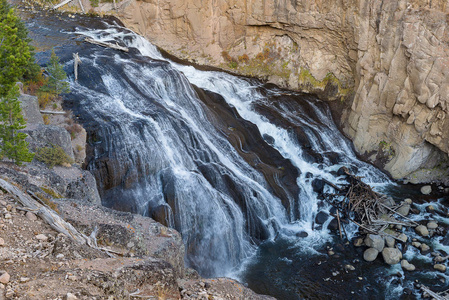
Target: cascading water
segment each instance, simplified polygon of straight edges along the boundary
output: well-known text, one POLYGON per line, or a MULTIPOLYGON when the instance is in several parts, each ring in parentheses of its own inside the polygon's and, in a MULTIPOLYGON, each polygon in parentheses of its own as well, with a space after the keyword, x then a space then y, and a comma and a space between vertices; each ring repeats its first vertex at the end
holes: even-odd
MULTIPOLYGON (((317 177, 336 182, 336 177, 330 173, 337 170, 342 164, 355 167, 371 181, 387 180, 384 175, 372 167, 357 160, 354 154, 331 120, 327 107, 311 97, 301 99, 299 95, 283 96, 281 91, 264 89, 258 82, 239 78, 221 72, 207 72, 165 61, 152 45, 138 35, 111 27, 107 30, 76 31, 77 33, 102 41, 116 40, 138 50, 143 57, 132 59, 118 54, 106 55, 96 53, 83 57, 83 69, 95 69, 95 87, 81 79, 72 85, 73 94, 78 98, 85 97, 80 106, 95 120, 103 120, 96 135, 100 140, 94 148, 93 159, 88 166, 97 176, 104 189, 103 198, 105 205, 134 211, 146 215, 156 208, 167 207, 169 215, 173 214, 174 226, 181 232, 188 249, 188 262, 206 276, 227 275, 255 252, 255 241, 274 237, 277 232, 288 232, 291 236, 304 231, 309 236, 303 243, 315 244, 328 238, 326 228, 314 229, 314 221, 318 208, 317 193, 313 191, 311 182, 317 177), (204 102, 213 96, 200 97, 191 84, 220 96, 226 101, 221 104, 234 108, 240 117, 256 125, 261 135, 270 141, 274 157, 276 150, 294 166, 297 170, 288 190, 279 177, 287 175, 255 166, 260 158, 256 152, 250 160, 240 153, 252 151, 245 148, 248 133, 228 124, 222 125, 204 102), (238 143, 233 145, 229 139, 230 135, 237 135, 238 143), (272 115, 280 116, 276 121, 272 115), (283 192, 272 193, 277 189, 283 192)), ((267 144, 260 137, 258 144, 267 144)))
MULTIPOLYGON (((315 219, 319 211, 329 214, 330 208, 319 196, 316 185, 322 178, 335 184, 340 181, 336 171, 345 165, 369 184, 380 187, 392 184, 385 175, 370 165, 357 159, 348 141, 339 132, 333 122, 327 105, 313 97, 267 87, 255 80, 242 78, 216 71, 202 71, 164 59, 154 46, 141 37, 111 22, 95 22, 95 29, 87 16, 67 21, 67 29, 55 32, 58 41, 65 36, 65 49, 57 51, 69 72, 72 92, 66 96, 65 105, 74 111, 88 132, 90 143, 87 167, 95 175, 101 190, 103 205, 151 216, 181 232, 187 249, 186 262, 205 276, 237 276, 261 292, 273 294, 283 299, 295 299, 303 297, 326 297, 330 295, 351 295, 350 290, 340 289, 345 284, 330 280, 323 281, 323 273, 315 272, 322 263, 320 251, 332 242, 334 237, 327 228, 330 218, 320 225, 315 219), (130 54, 79 42, 86 36, 102 41, 112 41, 130 47, 130 54), (82 61, 77 82, 72 75, 72 52, 79 52, 82 61)), ((37 31, 45 28, 51 31, 50 18, 38 20, 37 31)), ((361 281, 355 289, 364 296, 373 292, 361 281)), ((346 231, 350 239, 356 229, 347 224, 346 231)), ((388 293, 379 291, 375 294, 388 297, 388 293)), ((378 267, 370 276, 379 276, 378 267)))

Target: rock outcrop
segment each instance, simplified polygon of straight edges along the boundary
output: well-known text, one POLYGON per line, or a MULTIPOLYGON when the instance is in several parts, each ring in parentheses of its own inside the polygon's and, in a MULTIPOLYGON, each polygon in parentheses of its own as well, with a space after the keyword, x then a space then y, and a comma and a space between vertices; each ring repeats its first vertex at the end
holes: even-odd
POLYGON ((70 159, 74 160, 74 152, 72 147, 71 138, 69 132, 65 129, 61 127, 54 125, 49 125, 39 124, 32 130, 25 130, 29 137, 28 140, 30 144, 30 148, 34 153, 40 148, 46 147, 50 147, 53 145, 61 147, 70 159))
MULTIPOLYGON (((14 200, 12 194, 4 193, 0 188, 0 229, 5 238, 0 238, 0 299, 133 299, 137 298, 164 299, 275 299, 268 296, 258 295, 234 280, 223 278, 202 280, 194 270, 184 268, 184 247, 179 233, 148 218, 128 213, 117 212, 85 201, 74 199, 57 200, 59 213, 86 235, 96 230, 97 245, 78 244, 62 233, 58 233, 43 220, 30 212, 25 213, 24 208, 14 200)), ((24 181, 7 176, 20 189, 29 191, 30 185, 20 186, 24 181)))
MULTIPOLYGON (((158 46, 177 56, 201 64, 217 66, 242 74, 256 76, 287 88, 315 93, 322 99, 333 100, 337 121, 352 140, 358 152, 396 178, 406 178, 413 182, 433 180, 435 176, 447 176, 446 168, 449 149, 449 124, 447 120, 449 96, 449 55, 448 20, 449 5, 444 0, 382 1, 353 0, 293 1, 269 0, 265 1, 205 0, 160 0, 130 1, 118 3, 118 15, 125 25, 143 35, 158 46)), ((112 4, 104 3, 96 11, 112 10, 112 4)))
POLYGON ((33 127, 39 124, 44 124, 43 118, 39 110, 38 98, 35 96, 33 96, 25 94, 21 94, 19 98, 19 100, 21 103, 22 113, 24 117, 24 118, 27 122, 27 129, 30 129, 30 127, 33 127))

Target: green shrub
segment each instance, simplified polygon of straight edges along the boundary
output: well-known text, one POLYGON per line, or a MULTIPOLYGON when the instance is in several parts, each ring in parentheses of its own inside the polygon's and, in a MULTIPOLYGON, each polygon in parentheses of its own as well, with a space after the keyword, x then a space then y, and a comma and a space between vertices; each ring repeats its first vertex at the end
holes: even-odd
POLYGON ((229 62, 228 66, 230 66, 228 67, 234 69, 238 67, 238 63, 235 61, 231 61, 233 62, 229 62))
POLYGON ((39 199, 41 203, 45 205, 56 212, 59 213, 59 211, 56 203, 55 203, 50 199, 43 194, 38 192, 36 195, 39 199))
POLYGON ((73 160, 68 156, 62 148, 62 147, 55 145, 51 145, 53 146, 40 148, 37 151, 35 158, 39 161, 45 163, 48 167, 52 168, 56 165, 68 164, 72 164, 73 160))
POLYGON ((53 190, 53 189, 46 187, 41 187, 42 190, 46 193, 54 198, 58 199, 63 198, 62 195, 61 195, 53 190))

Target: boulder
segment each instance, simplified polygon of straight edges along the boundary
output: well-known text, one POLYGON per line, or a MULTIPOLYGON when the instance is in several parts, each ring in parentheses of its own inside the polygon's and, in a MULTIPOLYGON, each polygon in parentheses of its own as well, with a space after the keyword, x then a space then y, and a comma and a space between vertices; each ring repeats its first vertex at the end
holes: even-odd
POLYGON ((407 197, 404 201, 405 204, 411 205, 413 203, 412 199, 408 198, 407 197))
POLYGON ((385 242, 387 247, 393 248, 395 245, 395 239, 389 236, 385 237, 385 242))
POLYGON ((323 224, 326 222, 329 216, 328 214, 322 211, 321 211, 316 215, 315 219, 315 223, 322 225, 323 224))
POLYGON ((415 232, 421 236, 428 236, 429 234, 429 232, 426 226, 420 225, 415 228, 415 232))
POLYGON ((10 279, 10 275, 6 272, 2 272, 4 273, 0 276, 0 283, 5 284, 7 284, 8 283, 10 279))
POLYGON ((38 124, 44 124, 43 118, 40 112, 38 101, 38 97, 25 94, 21 94, 19 98, 17 99, 21 102, 22 112, 24 118, 27 122, 27 129, 32 127, 38 124))
POLYGON ((421 190, 421 193, 425 195, 429 195, 432 191, 432 189, 430 185, 426 185, 426 186, 421 187, 420 192, 421 190))
POLYGON ((400 214, 404 216, 407 216, 409 214, 410 210, 410 208, 411 208, 409 204, 404 204, 398 208, 397 211, 400 214))
POLYGON ((354 240, 354 246, 357 247, 358 247, 362 246, 364 242, 363 243, 363 238, 359 238, 361 237, 357 238, 354 240))
POLYGON ((101 204, 101 199, 97 187, 96 181, 94 176, 88 171, 82 170, 80 176, 75 178, 70 181, 66 177, 67 184, 65 194, 66 198, 80 199, 88 201, 97 204, 101 204))
POLYGON ((449 257, 448 256, 444 257, 442 257, 442 256, 438 254, 435 258, 434 261, 438 263, 446 261, 449 257))
POLYGON ((333 231, 337 231, 339 227, 338 226, 338 222, 337 218, 333 218, 329 224, 328 227, 329 230, 333 231))
POLYGON ((323 193, 324 185, 325 185, 323 180, 316 178, 312 181, 312 187, 314 191, 315 192, 321 194, 323 193))
POLYGON ((388 264, 393 265, 399 263, 402 257, 402 254, 400 250, 396 248, 391 248, 387 247, 383 249, 382 254, 384 261, 388 264))
POLYGON ((427 244, 423 243, 420 245, 420 248, 423 253, 426 252, 430 251, 430 248, 427 244))
POLYGON ((31 221, 33 221, 37 220, 37 216, 33 213, 29 211, 28 211, 25 216, 31 221))
POLYGON ((434 267, 434 269, 439 271, 442 272, 446 272, 447 267, 445 265, 441 264, 435 264, 434 267))
POLYGON ((413 271, 417 268, 414 265, 409 263, 408 261, 404 259, 404 260, 401 261, 401 266, 404 270, 409 271, 413 271))
POLYGON ((430 229, 434 229, 438 228, 438 223, 435 221, 429 221, 427 224, 427 228, 430 229))
POLYGON ((46 125, 40 124, 31 130, 24 130, 24 132, 28 134, 27 140, 30 144, 30 149, 35 152, 36 152, 38 148, 48 147, 53 145, 61 147, 68 156, 74 161, 74 155, 72 147, 71 138, 69 132, 65 129, 58 126, 52 125, 46 125))
POLYGON ((377 249, 373 248, 368 248, 368 249, 364 251, 363 257, 365 261, 371 262, 375 260, 377 257, 379 253, 379 251, 377 249))
POLYGON ((382 198, 381 202, 385 205, 389 207, 392 207, 396 205, 396 204, 393 198, 389 196, 385 198, 382 198))
POLYGON ((412 241, 412 246, 417 247, 415 248, 420 248, 421 247, 421 243, 416 241, 414 241, 413 243, 412 241))
POLYGON ((432 213, 436 212, 435 211, 435 209, 433 205, 427 205, 429 206, 425 206, 427 207, 425 208, 427 212, 432 213))
POLYGON ((369 234, 368 234, 365 239, 364 241, 367 246, 373 248, 377 249, 380 253, 382 251, 385 245, 385 243, 384 238, 379 235, 369 234))
POLYGON ((303 238, 308 237, 308 233, 304 231, 301 231, 295 234, 297 237, 303 238))

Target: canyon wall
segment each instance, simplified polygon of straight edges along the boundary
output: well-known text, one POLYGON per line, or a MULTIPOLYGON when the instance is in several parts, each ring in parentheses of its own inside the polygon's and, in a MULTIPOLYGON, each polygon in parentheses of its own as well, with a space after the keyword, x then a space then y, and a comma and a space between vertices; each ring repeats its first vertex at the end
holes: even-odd
MULTIPOLYGON (((199 64, 216 66, 244 75, 255 76, 289 89, 314 93, 323 99, 331 101, 335 116, 343 131, 353 140, 356 150, 363 156, 388 172, 395 178, 406 178, 412 181, 432 181, 435 174, 445 174, 449 148, 449 124, 447 120, 449 97, 449 5, 447 0, 410 1, 366 0, 204 0, 129 0, 118 3, 117 14, 126 26, 145 36, 153 43, 174 55, 199 64)), ((109 11, 111 4, 102 4, 97 10, 109 11)))

